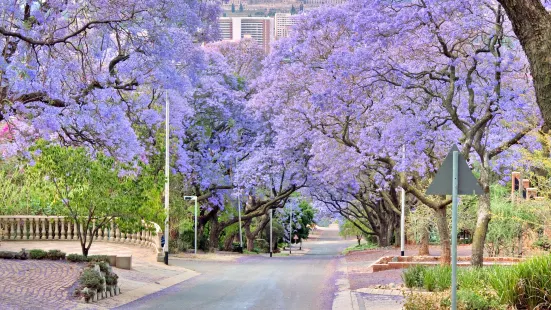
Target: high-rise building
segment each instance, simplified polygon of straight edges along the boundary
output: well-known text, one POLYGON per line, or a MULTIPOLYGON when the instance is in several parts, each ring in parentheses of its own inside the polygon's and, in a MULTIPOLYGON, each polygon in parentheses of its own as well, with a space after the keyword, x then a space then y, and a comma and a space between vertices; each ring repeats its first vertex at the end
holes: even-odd
POLYGON ((345 3, 348 1, 346 0, 303 0, 304 2, 304 4, 313 5, 322 5, 326 4, 333 5, 345 3))
POLYGON ((274 39, 274 22, 273 18, 265 17, 219 17, 219 26, 222 40, 239 40, 247 36, 249 36, 261 45, 266 53, 268 53, 270 48, 270 44, 274 39))
POLYGON ((275 16, 275 36, 276 40, 281 38, 288 37, 291 29, 293 25, 295 25, 298 21, 298 15, 293 15, 289 13, 276 13, 275 16))

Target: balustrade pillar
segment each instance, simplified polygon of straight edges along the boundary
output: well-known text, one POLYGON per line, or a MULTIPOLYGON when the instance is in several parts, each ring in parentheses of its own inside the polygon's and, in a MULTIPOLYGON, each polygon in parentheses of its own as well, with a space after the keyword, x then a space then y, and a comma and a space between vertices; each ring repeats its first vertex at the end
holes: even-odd
POLYGON ((77 223, 76 220, 73 224, 73 235, 72 237, 74 240, 78 240, 79 239, 77 223))
POLYGON ((27 235, 27 225, 26 221, 27 222, 25 218, 23 219, 22 220, 22 224, 23 228, 22 235, 20 239, 27 240, 28 236, 27 235))
POLYGON ((68 239, 67 238, 65 227, 65 218, 61 218, 60 221, 61 219, 61 235, 60 239, 64 240, 68 239))
POLYGON ((30 240, 34 240, 36 239, 36 235, 35 230, 36 232, 35 218, 30 218, 29 221, 29 238, 30 240))
POLYGON ((53 239, 55 240, 59 240, 59 225, 58 227, 59 222, 59 218, 57 217, 56 216, 53 220, 53 230, 52 230, 54 237, 53 239))
POLYGON ((45 224, 47 220, 46 218, 39 218, 39 219, 41 223, 42 230, 41 231, 40 239, 47 239, 46 228, 45 224))
POLYGON ((48 239, 52 240, 54 236, 53 234, 52 221, 50 218, 46 218, 46 220, 48 223, 48 235, 47 233, 48 239))
POLYGON ((16 225, 16 234, 17 238, 15 239, 20 239, 21 241, 22 237, 21 225, 21 221, 17 219, 15 219, 16 225))
POLYGON ((116 230, 116 237, 115 242, 121 242, 121 233, 119 228, 117 225, 116 230))

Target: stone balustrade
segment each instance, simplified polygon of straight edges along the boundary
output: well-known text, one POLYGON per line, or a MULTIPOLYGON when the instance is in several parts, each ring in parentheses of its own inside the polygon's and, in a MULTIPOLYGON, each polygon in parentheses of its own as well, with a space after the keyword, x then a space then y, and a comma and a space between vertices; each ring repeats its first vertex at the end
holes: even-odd
MULTIPOLYGON (((78 240, 77 225, 71 218, 60 216, 36 216, 15 215, 11 216, 0 216, 0 240, 7 241, 27 241, 78 240)), ((152 229, 129 232, 121 232, 114 222, 112 221, 96 232, 93 237, 94 241, 112 242, 150 247, 155 249, 156 255, 162 253, 161 242, 161 237, 162 231, 159 225, 152 222, 146 224, 152 229)), ((88 239, 95 228, 95 219, 90 230, 84 231, 82 223, 80 229, 81 233, 88 239)))

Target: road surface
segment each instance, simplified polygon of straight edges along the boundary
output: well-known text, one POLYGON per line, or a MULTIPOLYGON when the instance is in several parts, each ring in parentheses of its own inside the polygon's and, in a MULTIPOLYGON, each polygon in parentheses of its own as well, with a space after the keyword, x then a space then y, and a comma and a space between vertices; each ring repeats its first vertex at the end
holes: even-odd
POLYGON ((338 257, 341 251, 349 245, 354 244, 354 240, 343 240, 339 237, 337 228, 333 226, 323 231, 319 239, 303 243, 311 250, 303 256, 277 257, 249 256, 233 262, 194 261, 171 259, 171 264, 181 266, 201 273, 202 274, 187 281, 125 305, 119 309, 218 309, 222 310, 241 309, 331 309, 336 288, 335 283, 336 278, 343 276, 336 273, 338 257))

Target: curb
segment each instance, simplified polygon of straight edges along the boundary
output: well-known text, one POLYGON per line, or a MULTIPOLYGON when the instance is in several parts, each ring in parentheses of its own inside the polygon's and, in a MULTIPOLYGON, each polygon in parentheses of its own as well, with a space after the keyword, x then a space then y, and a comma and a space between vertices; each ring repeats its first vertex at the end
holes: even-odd
POLYGON ((332 310, 342 310, 346 309, 357 310, 361 310, 365 308, 360 307, 356 294, 350 290, 350 284, 348 278, 348 270, 346 261, 347 260, 343 257, 339 259, 337 271, 343 273, 343 276, 336 280, 336 284, 338 288, 335 297, 333 301, 332 310))
POLYGON ((377 289, 365 288, 361 288, 363 289, 358 289, 353 292, 372 294, 377 295, 403 296, 403 292, 402 290, 394 289, 377 289))

